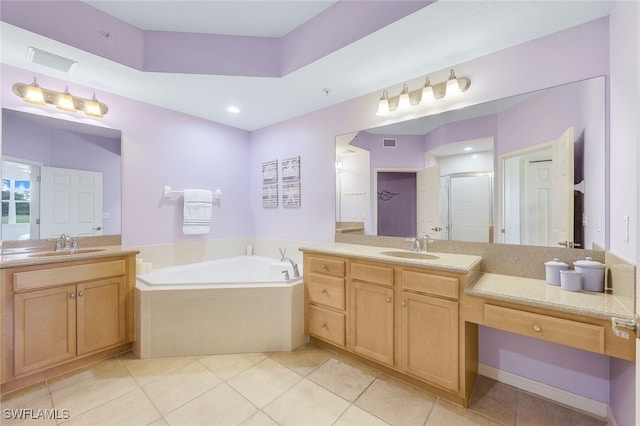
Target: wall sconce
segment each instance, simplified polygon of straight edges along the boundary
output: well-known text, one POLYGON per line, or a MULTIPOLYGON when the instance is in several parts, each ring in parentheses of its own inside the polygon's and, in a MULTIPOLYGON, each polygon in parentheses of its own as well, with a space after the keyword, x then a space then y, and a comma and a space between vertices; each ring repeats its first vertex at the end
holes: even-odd
POLYGON ((425 84, 420 90, 410 91, 405 83, 400 95, 389 98, 386 90, 383 94, 379 101, 376 115, 381 116, 387 115, 396 111, 405 111, 411 108, 428 106, 432 102, 445 98, 450 98, 459 95, 467 90, 471 83, 470 79, 466 77, 457 78, 452 68, 449 76, 448 81, 432 85, 428 76, 426 79, 425 84))
POLYGON ((17 83, 13 85, 13 92, 27 102, 41 105, 50 104, 61 110, 69 112, 83 111, 88 116, 101 118, 108 112, 108 108, 105 104, 98 101, 94 94, 91 100, 71 95, 67 86, 64 92, 58 92, 40 87, 35 80, 31 84, 17 83))

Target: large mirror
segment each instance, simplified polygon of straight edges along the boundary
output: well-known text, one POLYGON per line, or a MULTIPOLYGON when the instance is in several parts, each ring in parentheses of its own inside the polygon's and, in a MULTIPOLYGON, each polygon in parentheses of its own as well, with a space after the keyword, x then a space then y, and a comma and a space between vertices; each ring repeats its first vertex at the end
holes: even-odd
POLYGON ((2 109, 2 221, 1 234, 2 240, 48 239, 64 234, 76 237, 86 236, 117 235, 121 233, 121 131, 95 126, 19 111, 2 109))
POLYGON ((428 235, 435 239, 490 242, 533 245, 578 247, 606 249, 608 223, 605 186, 606 177, 605 78, 599 77, 530 93, 336 137, 336 232, 405 237, 428 235))

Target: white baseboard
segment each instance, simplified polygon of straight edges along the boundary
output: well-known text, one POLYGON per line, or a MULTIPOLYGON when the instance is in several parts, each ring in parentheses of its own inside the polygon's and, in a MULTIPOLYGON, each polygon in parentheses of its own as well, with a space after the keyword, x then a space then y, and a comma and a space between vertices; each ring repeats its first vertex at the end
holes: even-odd
POLYGON ((608 404, 597 401, 554 387, 483 364, 478 364, 478 373, 483 376, 518 388, 528 392, 559 403, 566 406, 609 420, 611 426, 616 424, 608 404))

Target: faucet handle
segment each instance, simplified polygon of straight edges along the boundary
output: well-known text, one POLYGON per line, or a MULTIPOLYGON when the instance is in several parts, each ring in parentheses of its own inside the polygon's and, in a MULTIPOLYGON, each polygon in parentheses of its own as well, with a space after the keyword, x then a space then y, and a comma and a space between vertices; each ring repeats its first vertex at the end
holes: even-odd
POLYGON ((286 256, 286 248, 282 249, 283 248, 279 248, 279 251, 281 255, 281 257, 283 260, 286 256))

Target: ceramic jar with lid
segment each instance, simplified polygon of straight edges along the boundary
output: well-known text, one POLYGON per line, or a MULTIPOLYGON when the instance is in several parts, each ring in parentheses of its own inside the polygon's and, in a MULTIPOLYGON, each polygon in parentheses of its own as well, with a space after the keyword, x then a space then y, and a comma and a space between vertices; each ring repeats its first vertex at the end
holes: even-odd
POLYGON ((563 262, 556 258, 551 261, 545 262, 546 278, 546 283, 553 285, 560 285, 561 283, 560 271, 569 269, 569 264, 563 262))
POLYGON ((604 291, 605 265, 597 261, 593 261, 591 257, 587 257, 583 260, 574 261, 574 269, 582 274, 582 288, 587 291, 602 292, 604 291))

